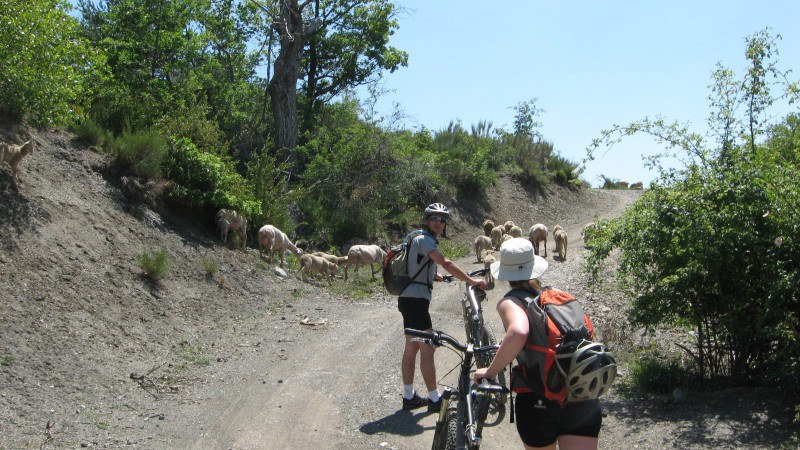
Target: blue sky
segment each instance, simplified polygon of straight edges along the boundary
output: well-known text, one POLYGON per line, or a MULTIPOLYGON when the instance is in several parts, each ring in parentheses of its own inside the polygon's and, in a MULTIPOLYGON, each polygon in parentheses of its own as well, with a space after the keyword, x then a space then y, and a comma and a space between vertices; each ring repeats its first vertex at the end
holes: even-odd
MULTIPOLYGON (((796 70, 800 57, 800 1, 675 0, 671 1, 513 1, 491 2, 467 0, 395 0, 395 4, 408 10, 398 16, 400 26, 390 44, 409 53, 409 66, 385 75, 384 88, 391 90, 377 102, 378 111, 387 114, 397 102, 407 116, 404 128, 441 130, 457 119, 467 128, 481 120, 491 122, 495 128, 512 129, 514 111, 508 108, 534 97, 545 112, 540 117, 542 133, 560 154, 578 163, 585 157, 585 148, 607 127, 658 115, 690 124, 695 131, 705 133, 708 112, 708 86, 717 61, 741 74, 745 64, 745 38, 770 26, 772 34, 783 36, 778 44, 780 68, 796 70)), ((657 174, 644 168, 641 156, 660 152, 659 146, 650 138, 635 137, 610 149, 603 157, 588 163, 582 178, 597 186, 599 174, 612 178, 649 183, 657 174)), ((800 80, 800 72, 791 77, 800 80)))

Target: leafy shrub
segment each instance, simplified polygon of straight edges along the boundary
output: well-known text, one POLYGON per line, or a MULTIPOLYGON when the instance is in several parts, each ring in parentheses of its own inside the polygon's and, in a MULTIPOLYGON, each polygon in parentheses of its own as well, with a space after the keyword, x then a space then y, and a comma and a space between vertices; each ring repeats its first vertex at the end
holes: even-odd
POLYGON ((435 134, 431 145, 431 149, 437 157, 437 166, 444 179, 456 189, 481 194, 497 180, 497 172, 488 169, 492 166, 500 166, 496 162, 495 151, 498 141, 487 135, 491 126, 480 123, 469 133, 458 123, 450 123, 447 128, 435 134))
POLYGON ((261 212, 261 203, 254 199, 250 189, 243 177, 236 172, 232 164, 223 160, 220 156, 199 151, 191 141, 185 138, 172 141, 162 164, 164 175, 173 183, 171 195, 173 199, 195 207, 207 207, 215 209, 230 208, 239 211, 250 221, 261 212))
POLYGON ((269 223, 284 231, 291 229, 291 221, 289 215, 289 206, 297 196, 297 192, 289 189, 286 173, 289 173, 289 165, 285 163, 281 164, 270 154, 265 149, 259 152, 255 152, 251 160, 247 165, 247 180, 255 198, 262 205, 259 213, 252 218, 253 222, 260 224, 269 223))
POLYGON ((113 143, 114 139, 113 133, 105 129, 90 118, 71 126, 72 132, 76 135, 76 139, 89 145, 100 147, 102 149, 110 143, 113 143))
POLYGON ((166 249, 162 249, 154 253, 147 250, 145 250, 138 258, 137 262, 144 275, 153 280, 160 280, 168 271, 170 266, 169 255, 166 249))
POLYGON ((661 394, 668 394, 678 387, 685 388, 691 384, 691 376, 689 371, 684 368, 678 360, 654 354, 647 354, 634 360, 630 368, 631 377, 634 383, 646 391, 661 394))
MULTIPOLYGON (((693 328, 694 343, 685 349, 691 355, 697 376, 707 379, 729 379, 737 384, 777 383, 788 391, 800 392, 800 338, 797 300, 800 296, 800 262, 797 244, 800 240, 800 193, 795 177, 800 167, 798 119, 793 114, 768 127, 761 117, 771 117, 767 107, 776 100, 770 96, 769 80, 787 80, 770 60, 775 43, 767 33, 758 33, 749 40, 746 54, 751 63, 742 80, 734 80, 732 72, 721 67, 715 72, 711 98, 720 111, 713 111, 709 123, 717 139, 709 146, 700 135, 689 132, 682 124, 646 119, 604 133, 611 145, 621 137, 644 131, 685 152, 685 169, 660 169, 660 177, 622 216, 602 224, 586 263, 595 277, 603 270, 604 261, 618 248, 619 274, 634 299, 629 318, 635 324, 651 329, 665 324, 693 328)), ((790 86, 782 86, 792 102, 800 101, 800 92, 790 86)))
POLYGON ((565 184, 573 182, 577 180, 581 172, 575 163, 569 160, 557 153, 556 153, 549 156, 547 163, 548 169, 554 173, 554 176, 557 182, 561 184, 565 184))
POLYGON ((147 179, 156 179, 161 177, 161 166, 167 148, 165 139, 160 136, 155 130, 141 132, 132 132, 126 131, 108 144, 110 152, 114 154, 116 170, 120 173, 130 174, 147 179))
POLYGON ((547 186, 550 182, 550 176, 546 169, 547 163, 553 151, 553 144, 546 141, 534 141, 530 139, 525 139, 517 137, 514 141, 514 148, 513 146, 515 170, 512 171, 522 183, 533 187, 542 186, 547 186))
POLYGON ((302 176, 302 182, 306 187, 299 195, 297 201, 303 212, 305 224, 301 224, 299 231, 310 234, 315 233, 311 240, 325 244, 332 242, 342 243, 353 237, 376 238, 386 233, 387 223, 394 223, 397 216, 406 213, 409 209, 419 211, 419 204, 439 193, 438 189, 442 186, 441 177, 436 178, 436 163, 430 152, 419 152, 418 139, 409 133, 383 134, 359 121, 346 104, 330 112, 330 125, 317 128, 306 144, 297 149, 300 160, 309 161, 302 176))
POLYGON ((188 107, 179 107, 157 120, 154 126, 163 136, 172 139, 186 138, 193 142, 198 149, 204 152, 211 153, 223 156, 229 152, 222 132, 216 122, 207 118, 209 108, 205 105, 193 105, 188 107))

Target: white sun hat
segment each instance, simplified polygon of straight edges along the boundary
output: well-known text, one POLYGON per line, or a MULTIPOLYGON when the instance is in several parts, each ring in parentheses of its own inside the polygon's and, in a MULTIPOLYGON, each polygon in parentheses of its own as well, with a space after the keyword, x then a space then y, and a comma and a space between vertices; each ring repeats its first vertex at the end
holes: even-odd
POLYGON ((491 273, 497 280, 506 281, 516 281, 533 279, 538 278, 547 270, 549 263, 543 258, 534 254, 534 249, 532 244, 528 239, 522 238, 513 238, 502 244, 500 248, 500 256, 499 260, 491 265, 491 273))

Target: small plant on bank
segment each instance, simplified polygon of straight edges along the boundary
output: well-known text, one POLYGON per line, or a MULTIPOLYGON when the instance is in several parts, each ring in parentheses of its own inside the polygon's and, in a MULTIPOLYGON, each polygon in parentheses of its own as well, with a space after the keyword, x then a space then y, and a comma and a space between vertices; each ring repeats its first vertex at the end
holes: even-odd
POLYGON ((208 366, 211 362, 211 358, 205 354, 203 346, 200 344, 192 345, 186 340, 179 342, 176 353, 185 361, 190 364, 195 365, 208 366))
POLYGON ((204 270, 207 277, 211 277, 216 274, 218 270, 218 266, 216 262, 213 258, 205 257, 201 257, 201 264, 204 270))
POLYGON ((156 281, 162 278, 167 272, 170 266, 169 257, 167 250, 162 248, 162 249, 154 253, 146 250, 138 257, 138 264, 144 275, 152 280, 156 281))
POLYGON ((0 360, 0 366, 10 366, 13 362, 15 360, 14 356, 10 355, 4 355, 0 360))

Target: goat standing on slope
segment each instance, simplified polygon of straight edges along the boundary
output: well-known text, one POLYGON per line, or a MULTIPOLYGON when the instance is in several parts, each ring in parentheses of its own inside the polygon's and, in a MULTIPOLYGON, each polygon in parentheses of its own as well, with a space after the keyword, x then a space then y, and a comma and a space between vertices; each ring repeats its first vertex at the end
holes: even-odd
POLYGON ((274 253, 278 252, 280 256, 280 267, 284 266, 284 255, 286 250, 293 252, 298 259, 302 256, 303 251, 297 247, 291 242, 286 234, 272 225, 265 225, 258 231, 259 256, 262 257, 265 249, 269 254, 268 261, 272 264, 274 253))
POLYGON ((0 142, 0 163, 4 162, 9 164, 12 170, 12 179, 16 182, 18 179, 17 175, 20 162, 24 157, 33 152, 34 148, 33 140, 29 140, 21 145, 8 144, 0 142))
POLYGON ((356 275, 360 265, 370 265, 371 276, 374 280, 376 273, 380 272, 384 260, 386 256, 386 252, 382 248, 377 245, 353 245, 348 251, 345 268, 344 278, 346 282, 348 278, 348 270, 351 266, 355 266, 354 273, 356 275), (373 264, 379 264, 379 270, 375 271, 373 264))
POLYGON ((223 242, 227 242, 227 238, 228 232, 232 230, 237 232, 240 238, 242 248, 244 248, 246 244, 246 237, 247 221, 243 216, 234 210, 220 209, 215 216, 216 220, 216 224, 220 232, 220 237, 223 242))

